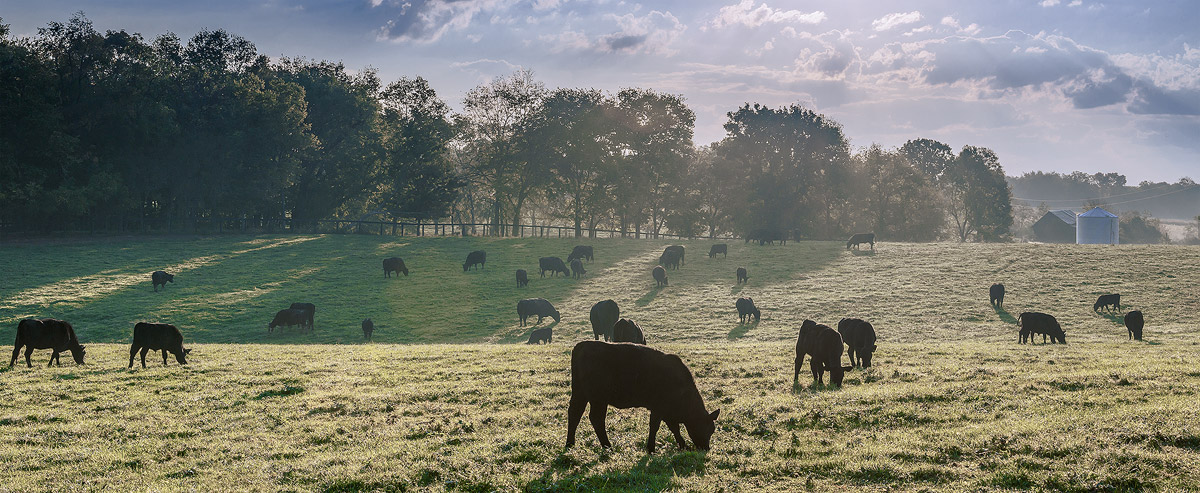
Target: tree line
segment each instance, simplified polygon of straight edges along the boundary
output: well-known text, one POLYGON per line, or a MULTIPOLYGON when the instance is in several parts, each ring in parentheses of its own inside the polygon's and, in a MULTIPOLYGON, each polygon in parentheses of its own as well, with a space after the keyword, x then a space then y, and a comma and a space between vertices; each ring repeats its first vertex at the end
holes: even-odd
POLYGON ((349 70, 340 63, 295 58, 269 59, 245 39, 222 30, 205 30, 186 41, 171 33, 149 40, 128 31, 99 31, 80 13, 63 23, 52 22, 30 38, 16 38, 0 23, 0 222, 20 230, 70 229, 102 217, 134 217, 147 222, 287 218, 298 224, 324 219, 433 219, 492 224, 491 232, 502 235, 521 224, 570 225, 578 235, 595 228, 615 229, 634 236, 666 233, 694 236, 758 232, 798 239, 837 239, 855 231, 874 231, 884 239, 918 241, 941 239, 1003 241, 1012 227, 1011 193, 997 155, 985 147, 963 146, 957 153, 945 143, 915 138, 896 150, 873 145, 854 152, 840 124, 799 104, 774 108, 749 103, 728 113, 724 139, 703 147, 693 144, 695 116, 681 95, 634 87, 613 93, 587 88, 548 88, 523 69, 471 89, 455 112, 422 77, 384 83, 373 70, 349 70))

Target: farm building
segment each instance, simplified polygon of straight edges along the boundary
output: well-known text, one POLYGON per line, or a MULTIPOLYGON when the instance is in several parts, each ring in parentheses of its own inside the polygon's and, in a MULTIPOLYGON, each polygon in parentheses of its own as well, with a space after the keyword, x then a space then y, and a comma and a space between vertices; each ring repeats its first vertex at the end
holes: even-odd
POLYGON ((1051 210, 1031 226, 1038 241, 1049 243, 1074 243, 1076 239, 1076 215, 1074 211, 1068 210, 1051 210))
POLYGON ((1076 239, 1078 244, 1106 244, 1115 245, 1119 244, 1119 220, 1118 216, 1098 207, 1078 215, 1076 219, 1076 239))

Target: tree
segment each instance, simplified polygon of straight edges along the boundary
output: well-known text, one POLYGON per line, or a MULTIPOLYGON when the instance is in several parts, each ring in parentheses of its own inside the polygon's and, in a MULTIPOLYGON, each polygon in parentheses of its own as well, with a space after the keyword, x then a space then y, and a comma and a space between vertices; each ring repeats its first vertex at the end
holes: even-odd
POLYGON ((877 145, 873 145, 856 158, 860 163, 861 171, 865 174, 863 200, 866 206, 866 214, 872 231, 884 237, 904 241, 931 241, 937 239, 944 223, 944 216, 939 204, 938 193, 927 173, 913 166, 903 151, 885 151, 877 145))
POLYGON ((947 202, 947 210, 954 223, 956 235, 961 243, 973 236, 981 241, 1004 241, 1009 236, 1013 221, 1011 199, 1011 193, 998 158, 990 149, 970 146, 964 146, 954 163, 945 173, 946 183, 943 188, 947 202))
POLYGON ((690 162, 687 174, 687 189, 696 191, 698 196, 697 209, 701 217, 700 221, 705 227, 710 238, 720 233, 732 231, 731 223, 734 212, 738 185, 738 171, 730 160, 724 159, 710 146, 698 150, 690 162))
POLYGON ((462 184, 448 157, 448 144, 454 136, 454 130, 448 118, 449 108, 436 94, 425 79, 418 77, 413 79, 403 78, 389 85, 382 93, 384 146, 386 153, 383 165, 384 184, 380 202, 392 217, 444 217, 452 206, 462 184))
POLYGON ((617 144, 620 148, 622 179, 618 181, 618 195, 622 198, 616 206, 623 231, 629 221, 637 227, 643 222, 642 212, 648 212, 650 231, 658 235, 669 212, 681 210, 667 205, 670 199, 685 195, 681 182, 693 150, 694 112, 685 104, 682 96, 658 93, 652 90, 627 88, 620 91, 616 96, 617 144))
POLYGON ((937 182, 952 165, 956 158, 951 147, 943 143, 934 140, 921 138, 907 141, 900 149, 900 153, 904 155, 912 165, 926 174, 932 182, 937 182))

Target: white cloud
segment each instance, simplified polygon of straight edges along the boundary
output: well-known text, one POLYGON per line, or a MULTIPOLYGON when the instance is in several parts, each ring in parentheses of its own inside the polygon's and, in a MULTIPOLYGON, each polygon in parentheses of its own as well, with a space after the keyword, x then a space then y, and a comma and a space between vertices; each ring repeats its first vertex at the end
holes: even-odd
POLYGON ((447 32, 451 30, 459 31, 467 28, 478 15, 503 11, 515 4, 515 0, 431 0, 418 3, 415 7, 410 1, 394 0, 372 0, 372 8, 379 8, 397 10, 395 16, 384 24, 377 33, 379 39, 400 42, 431 43, 437 41, 447 32))
POLYGON ((739 4, 722 7, 716 17, 711 21, 711 25, 717 28, 738 25, 754 28, 767 23, 785 23, 818 24, 826 20, 827 16, 823 11, 803 12, 799 10, 790 10, 774 9, 763 3, 756 8, 754 6, 754 0, 742 0, 739 4))
POLYGON ((1042 0, 1039 4, 1043 7, 1052 7, 1058 5, 1060 2, 1060 0, 1042 0))
POLYGON ((913 36, 917 34, 927 33, 932 31, 933 27, 928 25, 913 29, 903 34, 905 36, 913 36))
POLYGON ((1067 5, 1070 7, 1078 7, 1082 5, 1082 0, 1073 0, 1067 5))
POLYGON ((981 28, 976 23, 972 23, 965 27, 962 26, 957 19, 951 16, 942 17, 941 24, 955 29, 959 34, 963 34, 969 36, 973 36, 981 32, 981 28))
POLYGON ((602 53, 623 53, 628 54, 641 53, 671 56, 678 52, 673 45, 678 38, 686 31, 687 27, 669 12, 652 11, 643 16, 638 16, 632 13, 623 15, 609 14, 603 16, 603 20, 614 23, 617 29, 609 34, 599 35, 590 35, 583 31, 570 30, 557 34, 539 36, 539 40, 550 44, 550 51, 557 53, 572 51, 592 51, 602 53))
POLYGON ((918 11, 903 13, 895 13, 889 14, 872 22, 872 27, 877 31, 884 31, 892 29, 898 26, 917 22, 921 20, 923 15, 918 11))

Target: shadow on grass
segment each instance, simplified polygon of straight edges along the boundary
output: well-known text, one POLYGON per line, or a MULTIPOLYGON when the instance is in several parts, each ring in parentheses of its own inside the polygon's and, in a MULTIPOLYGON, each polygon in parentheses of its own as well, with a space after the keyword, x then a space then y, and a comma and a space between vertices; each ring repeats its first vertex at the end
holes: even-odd
POLYGON ((646 306, 653 301, 653 299, 665 288, 662 286, 657 286, 651 290, 641 297, 635 301, 635 304, 640 307, 641 306, 646 306))
POLYGON ((684 451, 668 455, 644 456, 632 467, 626 470, 613 470, 595 473, 591 473, 590 468, 595 464, 581 464, 568 454, 561 454, 542 475, 524 486, 523 491, 664 491, 678 486, 672 484, 673 478, 693 476, 704 472, 706 457, 705 453, 697 451, 684 451))
POLYGON ((873 250, 848 250, 854 256, 875 256, 875 251, 873 250))
POLYGON ((752 329, 758 326, 760 320, 754 320, 746 323, 740 323, 736 326, 728 333, 727 338, 730 340, 736 340, 744 336, 752 329))
POLYGON ((1110 312, 1105 312, 1097 311, 1096 313, 1102 317, 1119 326, 1124 327, 1124 315, 1115 315, 1110 312))
POLYGON ((993 305, 995 312, 999 317, 1001 321, 1007 324, 1014 324, 1014 325, 1018 323, 1017 319, 1004 309, 993 305))
POLYGON ((732 287, 731 290, 730 294, 732 295, 736 295, 740 293, 743 289, 745 285, 739 283, 732 287))

